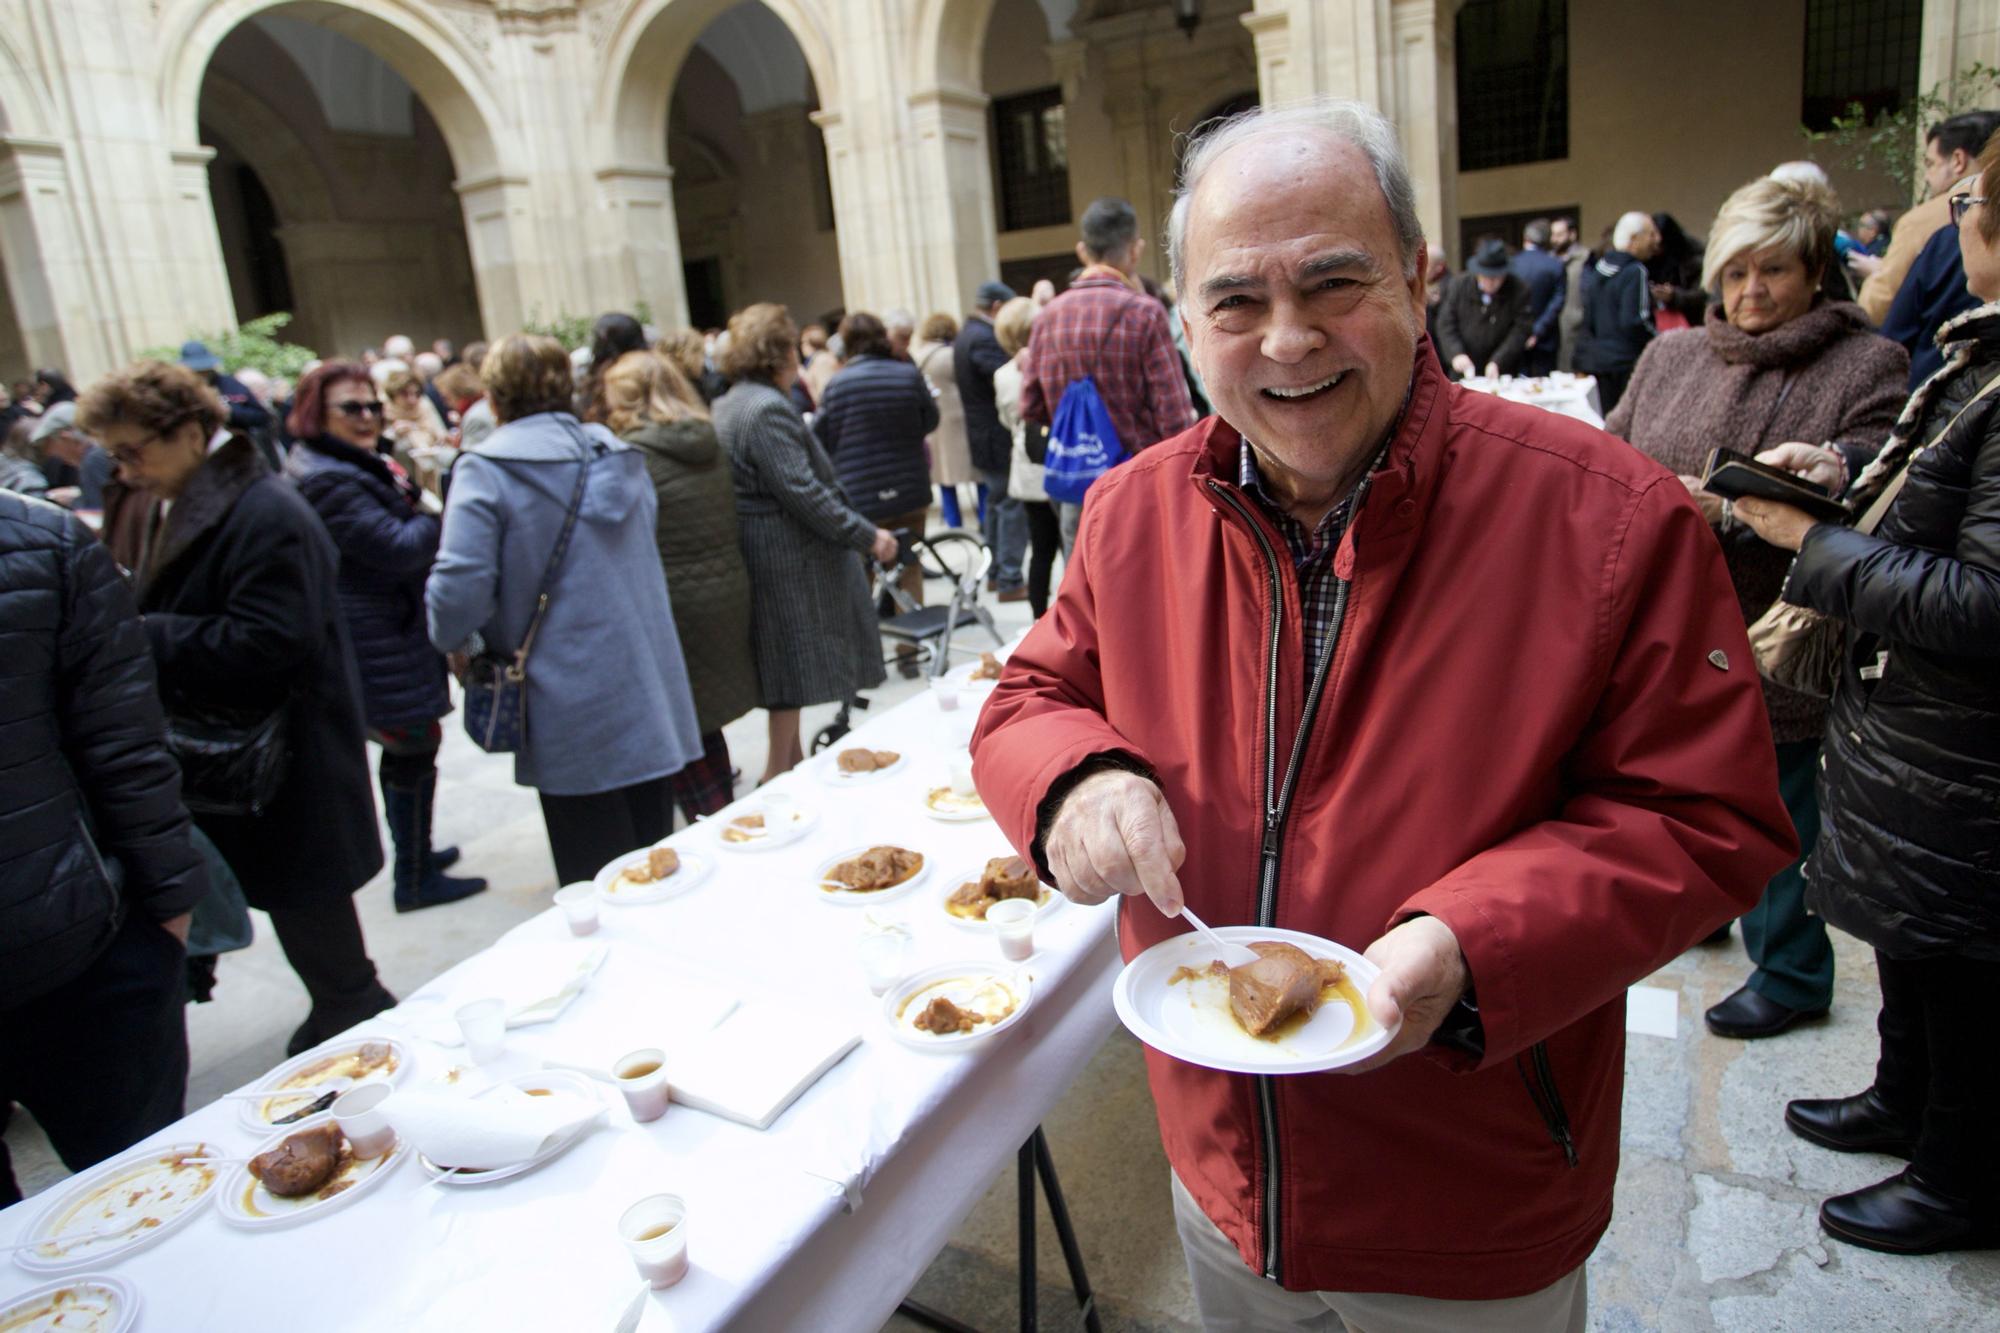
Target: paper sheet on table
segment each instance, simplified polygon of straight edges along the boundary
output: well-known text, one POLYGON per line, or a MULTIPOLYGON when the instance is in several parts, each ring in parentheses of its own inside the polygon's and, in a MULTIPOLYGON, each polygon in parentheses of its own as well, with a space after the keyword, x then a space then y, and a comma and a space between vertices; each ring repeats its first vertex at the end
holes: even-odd
POLYGON ((425 1090, 401 1090, 382 1104, 383 1113, 397 1133, 433 1163, 450 1168, 492 1169, 526 1161, 579 1127, 606 1114, 604 1107, 561 1092, 534 1098, 514 1088, 501 1086, 476 1099, 425 1090))
POLYGON ((1676 1039, 1678 1035, 1678 1012, 1679 990, 1639 985, 1629 988, 1626 1026, 1629 1033, 1676 1039))
POLYGON ((554 1021, 581 994, 609 955, 605 942, 509 941, 453 970, 441 983, 435 983, 378 1017, 383 1021, 439 1046, 458 1047, 464 1042, 453 1015, 460 1006, 482 998, 499 997, 505 1006, 509 1029, 554 1021))
POLYGON ((801 1094, 859 1043, 861 1037, 852 1022, 814 1012, 805 1004, 758 1002, 744 1005, 720 1025, 676 1055, 667 1066, 674 1101, 764 1130, 801 1094))

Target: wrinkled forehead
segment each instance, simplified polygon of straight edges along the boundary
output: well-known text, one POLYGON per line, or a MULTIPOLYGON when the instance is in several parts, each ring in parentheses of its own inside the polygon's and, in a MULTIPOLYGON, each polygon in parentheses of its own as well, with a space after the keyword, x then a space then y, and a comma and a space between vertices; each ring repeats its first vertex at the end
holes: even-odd
POLYGON ((1372 163, 1359 147, 1330 134, 1291 134, 1254 137, 1220 155, 1202 176, 1190 201, 1185 247, 1189 284, 1198 283, 1216 263, 1236 267, 1262 254, 1279 260, 1305 251, 1334 248, 1366 252, 1382 269, 1400 268, 1400 251, 1395 228, 1372 163))

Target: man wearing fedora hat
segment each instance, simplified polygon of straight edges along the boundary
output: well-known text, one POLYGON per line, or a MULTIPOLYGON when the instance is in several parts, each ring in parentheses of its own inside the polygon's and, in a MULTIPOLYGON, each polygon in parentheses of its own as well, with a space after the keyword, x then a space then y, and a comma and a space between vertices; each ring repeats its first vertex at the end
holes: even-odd
POLYGON ((1489 377, 1519 372, 1534 325, 1528 287, 1509 267, 1510 256, 1504 241, 1491 237, 1479 244, 1464 273, 1453 281, 1444 298, 1438 320, 1439 351, 1450 373, 1457 379, 1482 374, 1489 377))

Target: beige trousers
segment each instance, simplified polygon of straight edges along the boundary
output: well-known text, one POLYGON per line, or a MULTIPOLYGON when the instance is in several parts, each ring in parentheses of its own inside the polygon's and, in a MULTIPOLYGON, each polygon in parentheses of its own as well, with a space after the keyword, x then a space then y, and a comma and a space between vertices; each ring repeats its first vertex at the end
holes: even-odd
POLYGON ((1176 1176, 1172 1180, 1176 1226, 1190 1272, 1194 1297, 1206 1333, 1271 1333, 1294 1330, 1329 1333, 1582 1333, 1586 1327, 1587 1283, 1582 1265, 1548 1287, 1520 1298, 1490 1300, 1448 1300, 1386 1293, 1291 1292, 1245 1266, 1236 1248, 1204 1213, 1176 1176))

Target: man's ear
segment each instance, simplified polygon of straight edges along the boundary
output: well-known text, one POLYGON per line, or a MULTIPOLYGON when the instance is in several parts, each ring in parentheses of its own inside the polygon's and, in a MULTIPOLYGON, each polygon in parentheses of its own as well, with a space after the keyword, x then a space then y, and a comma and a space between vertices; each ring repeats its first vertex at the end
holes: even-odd
POLYGON ((1087 267, 1097 262, 1088 251, 1083 243, 1079 241, 1075 247, 1075 252, 1080 264, 1087 267))
POLYGON ((1420 241, 1415 254, 1415 267, 1408 279, 1413 300, 1418 310, 1422 311, 1425 307, 1426 285, 1426 275, 1428 271, 1428 252, 1427 241, 1420 241))

